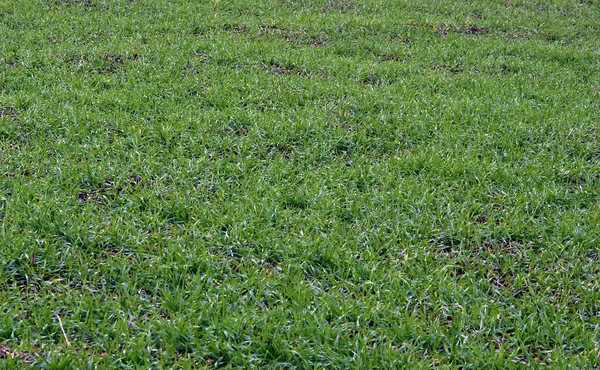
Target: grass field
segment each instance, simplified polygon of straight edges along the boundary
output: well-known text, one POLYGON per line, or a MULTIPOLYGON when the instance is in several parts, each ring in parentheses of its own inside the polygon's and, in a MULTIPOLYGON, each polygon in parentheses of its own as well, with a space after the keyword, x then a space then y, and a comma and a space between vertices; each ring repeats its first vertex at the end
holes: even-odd
POLYGON ((83 0, 0 0, 0 368, 34 367, 52 369, 91 368, 400 368, 404 367, 477 368, 590 368, 600 366, 600 3, 590 0, 301 1, 83 0))

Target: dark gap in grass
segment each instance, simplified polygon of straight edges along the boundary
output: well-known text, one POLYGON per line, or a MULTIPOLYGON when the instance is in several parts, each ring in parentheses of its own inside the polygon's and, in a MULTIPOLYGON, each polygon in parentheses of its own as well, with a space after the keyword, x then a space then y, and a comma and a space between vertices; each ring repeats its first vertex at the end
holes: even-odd
MULTIPOLYGON (((212 248, 209 251, 210 254, 214 256, 222 257, 236 261, 238 263, 242 262, 247 255, 247 254, 252 252, 256 249, 255 245, 247 241, 243 241, 212 248)), ((233 230, 233 226, 229 224, 224 224, 220 226, 220 237, 225 240, 229 239, 233 230)))
POLYGON ((108 178, 103 182, 99 184, 95 184, 88 182, 84 183, 83 187, 88 189, 78 193, 77 198, 82 202, 92 201, 99 204, 104 204, 115 200, 119 196, 137 189, 143 188, 152 184, 151 182, 144 183, 140 176, 131 176, 123 186, 118 185, 113 179, 108 178))
POLYGON ((13 107, 3 107, 1 108, 0 109, 0 118, 7 117, 13 119, 17 119, 19 112, 19 110, 13 107))
POLYGON ((214 368, 220 369, 228 367, 230 360, 228 356, 226 355, 222 355, 218 356, 207 356, 204 362, 207 366, 214 368))
POLYGON ((98 62, 94 69, 98 74, 114 74, 124 70, 123 67, 124 62, 122 56, 109 54, 104 54, 101 58, 99 64, 98 62))
POLYGON ((375 72, 370 72, 365 76, 361 78, 360 77, 360 82, 365 85, 372 87, 383 87, 387 86, 391 84, 391 81, 383 76, 375 72))
POLYGON ((472 26, 468 26, 464 27, 464 32, 468 34, 475 35, 483 35, 488 33, 489 32, 488 28, 481 27, 474 25, 470 25, 472 26))
POLYGON ((310 204, 308 200, 306 198, 299 196, 287 195, 289 196, 286 196, 282 203, 282 208, 285 209, 298 209, 303 210, 308 208, 310 204))
MULTIPOLYGON (((430 239, 430 245, 441 254, 453 254, 458 253, 466 249, 472 250, 476 254, 501 252, 505 255, 509 255, 522 258, 524 249, 528 246, 533 246, 534 242, 528 242, 522 239, 517 238, 491 239, 474 249, 472 249, 473 241, 462 237, 451 235, 444 235, 430 239)), ((476 223, 483 223, 488 221, 487 216, 479 215, 475 220, 476 223)))
POLYGON ((330 129, 343 132, 347 132, 351 134, 353 134, 357 132, 357 128, 356 126, 351 124, 348 120, 343 120, 342 122, 338 123, 330 123, 326 126, 330 129))
POLYGON ((483 279, 489 283, 492 288, 497 294, 502 293, 498 289, 509 288, 513 285, 515 274, 510 270, 502 269, 499 263, 495 258, 485 255, 485 256, 475 253, 471 253, 471 257, 467 260, 460 263, 461 267, 455 272, 459 277, 468 272, 471 276, 475 276, 479 280, 483 279))
POLYGON ((206 26, 202 25, 203 26, 197 25, 190 30, 189 33, 190 34, 195 37, 200 37, 204 36, 206 32, 210 30, 210 28, 206 26))
MULTIPOLYGON (((149 229, 145 230, 145 233, 154 238, 159 240, 164 238, 169 239, 173 239, 173 232, 172 234, 173 224, 166 224, 154 229, 149 229)), ((147 249, 147 251, 152 252, 158 252, 158 243, 155 243, 153 249, 147 249)))
POLYGON ((326 5, 323 9, 323 10, 328 11, 347 12, 355 10, 358 8, 358 3, 354 1, 342 0, 331 0, 333 1, 328 1, 326 5))
MULTIPOLYGON (((29 366, 33 365, 36 361, 35 357, 28 353, 11 349, 11 347, 7 344, 0 344, 0 360, 18 359, 22 362, 29 366)), ((42 356, 39 353, 38 356, 42 356)))
POLYGON ((483 224, 487 223, 488 219, 489 218, 485 215, 480 214, 482 215, 477 215, 474 220, 475 223, 478 224, 483 224))
POLYGON ((67 57, 67 58, 64 63, 75 65, 77 68, 79 70, 89 62, 89 58, 85 55, 78 54, 74 54, 67 57))
POLYGON ((56 0, 52 1, 50 0, 46 0, 46 4, 52 5, 73 6, 75 6, 96 7, 97 5, 96 0, 56 0))
POLYGON ((333 144, 332 150, 332 154, 336 156, 340 156, 349 157, 352 153, 356 146, 354 139, 350 137, 343 137, 336 140, 333 144))
MULTIPOLYGON (((2 263, 2 272, 8 276, 7 283, 18 287, 21 291, 36 294, 40 292, 47 283, 59 282, 63 282, 71 288, 76 288, 80 285, 73 281, 67 271, 65 265, 53 266, 45 261, 45 257, 32 252, 30 257, 26 258, 22 257, 8 261, 2 263)), ((60 289, 56 284, 52 284, 51 289, 60 289)))
POLYGON ((189 61, 185 66, 185 70, 187 74, 198 75, 203 73, 202 69, 206 65, 210 63, 211 61, 208 55, 201 51, 199 51, 194 53, 194 59, 189 61))
POLYGON ((329 44, 329 41, 321 37, 308 35, 308 29, 302 28, 294 30, 289 27, 282 27, 272 23, 270 24, 264 24, 259 26, 259 34, 268 40, 275 39, 283 40, 290 44, 298 45, 319 46, 325 46, 329 44))
POLYGON ((284 158, 289 159, 290 159, 295 152, 297 148, 293 145, 285 143, 273 143, 275 144, 268 145, 266 148, 266 152, 269 154, 277 154, 284 158))
POLYGON ((225 31, 233 32, 235 34, 245 34, 247 31, 247 25, 243 24, 237 24, 233 25, 224 25, 222 29, 225 31))
POLYGON ((292 38, 296 38, 302 36, 306 36, 308 33, 308 29, 304 28, 293 30, 289 27, 285 27, 279 26, 273 22, 269 24, 263 24, 259 26, 259 34, 267 39, 276 38, 287 40, 288 42, 292 42, 292 38))
POLYGON ((124 62, 124 58, 122 55, 114 54, 109 54, 107 53, 102 56, 102 60, 117 64, 123 64, 124 62))
POLYGON ((307 41, 305 43, 312 46, 324 46, 329 44, 329 41, 326 40, 322 38, 313 38, 315 39, 310 39, 307 41))
POLYGON ((484 252, 494 252, 499 251, 503 253, 504 255, 508 255, 520 258, 523 256, 523 251, 525 247, 528 243, 522 239, 514 238, 508 237, 510 238, 506 238, 498 240, 490 240, 486 242, 480 247, 479 251, 484 252))
POLYGON ((242 152, 240 148, 236 146, 232 146, 232 147, 223 148, 217 152, 217 157, 221 159, 228 158, 235 158, 241 155, 242 152))
POLYGON ((270 256, 272 257, 267 257, 265 260, 260 263, 260 265, 263 271, 266 275, 273 275, 281 273, 282 269, 279 265, 280 261, 279 262, 279 258, 273 258, 277 256, 270 256))
POLYGON ((247 128, 235 128, 237 129, 229 128, 230 127, 224 129, 224 131, 225 133, 240 137, 241 136, 248 136, 249 134, 249 129, 247 128))
POLYGON ((134 259, 134 253, 128 248, 124 246, 120 246, 119 244, 111 242, 100 242, 92 245, 87 249, 93 250, 97 250, 100 254, 103 259, 122 258, 131 261, 134 259))
POLYGON ((494 68, 486 68, 486 73, 489 74, 505 75, 506 74, 516 74, 520 73, 520 68, 506 64, 502 64, 500 67, 494 68))
POLYGON ((308 71, 297 67, 293 65, 284 65, 271 60, 263 67, 273 73, 280 75, 294 75, 304 77, 311 77, 315 76, 325 78, 329 77, 327 73, 323 71, 308 71))
POLYGON ((448 236, 444 235, 436 238, 433 238, 430 242, 432 247, 440 254, 444 253, 445 254, 452 254, 460 252, 459 248, 464 245, 465 241, 463 238, 452 236, 448 236))
POLYGON ((77 193, 77 197, 81 202, 93 201, 97 203, 102 204, 107 201, 111 201, 115 199, 116 195, 121 192, 122 188, 116 188, 115 190, 115 185, 112 179, 108 178, 103 183, 95 185, 88 183, 84 184, 84 188, 89 188, 89 190, 84 191, 77 193))
POLYGON ((305 72, 294 67, 285 67, 277 64, 273 64, 269 66, 269 70, 277 74, 289 74, 302 75, 306 75, 306 73, 305 72))
POLYGON ((375 58, 376 58, 381 61, 388 62, 397 62, 401 63, 402 62, 406 62, 406 58, 401 57, 393 53, 378 52, 374 52, 373 54, 375 58))
POLYGON ((0 142, 6 146, 8 150, 20 150, 22 145, 28 144, 30 139, 30 135, 25 125, 20 124, 19 115, 23 111, 13 107, 2 107, 0 110, 0 142))
POLYGON ((488 28, 482 27, 475 25, 457 25, 449 23, 444 22, 439 24, 430 24, 429 28, 436 31, 440 36, 445 37, 451 32, 459 33, 478 36, 487 34, 490 30, 488 28))
POLYGON ((274 294, 269 294, 269 296, 262 296, 259 304, 262 310, 271 310, 280 306, 283 301, 274 294))
POLYGON ((27 269, 20 260, 14 260, 12 261, 6 261, 2 264, 3 273, 8 275, 7 284, 11 285, 15 285, 22 288, 27 287, 29 282, 27 269))
POLYGON ((128 61, 139 61, 141 57, 140 55, 136 53, 129 55, 114 54, 110 53, 106 53, 96 58, 92 58, 86 55, 76 54, 70 56, 64 61, 68 64, 75 66, 77 71, 81 71, 90 64, 93 71, 102 74, 114 74, 124 70, 125 63, 128 61))
POLYGON ((445 72, 451 74, 457 74, 462 72, 466 69, 465 68, 464 64, 454 64, 456 65, 440 64, 435 63, 430 66, 432 70, 445 72))
MULTIPOLYGON (((325 275, 321 278, 305 271, 305 275, 303 281, 312 290, 317 293, 327 293, 333 290, 337 290, 337 285, 340 283, 335 281, 331 282, 325 275)), ((344 291, 344 295, 348 295, 349 293, 348 291, 344 291)))

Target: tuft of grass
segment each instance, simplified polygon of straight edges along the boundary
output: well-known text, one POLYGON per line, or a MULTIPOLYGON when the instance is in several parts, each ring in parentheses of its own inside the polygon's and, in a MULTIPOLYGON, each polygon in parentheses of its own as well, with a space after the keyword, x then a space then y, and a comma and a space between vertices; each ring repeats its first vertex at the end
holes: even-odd
POLYGON ((0 213, 0 367, 77 368, 381 368, 424 367, 456 368, 597 367, 600 337, 598 317, 600 145, 597 138, 600 89, 600 8, 594 1, 422 1, 418 3, 373 1, 196 1, 0 0, 0 213))

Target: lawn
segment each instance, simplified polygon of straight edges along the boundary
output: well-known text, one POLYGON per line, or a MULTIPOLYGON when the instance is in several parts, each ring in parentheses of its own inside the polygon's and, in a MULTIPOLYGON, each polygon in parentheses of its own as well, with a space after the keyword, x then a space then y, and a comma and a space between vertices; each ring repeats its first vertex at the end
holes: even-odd
POLYGON ((590 368, 600 366, 600 4, 593 0, 397 0, 333 1, 251 0, 0 0, 0 368, 88 369, 311 368, 590 368))

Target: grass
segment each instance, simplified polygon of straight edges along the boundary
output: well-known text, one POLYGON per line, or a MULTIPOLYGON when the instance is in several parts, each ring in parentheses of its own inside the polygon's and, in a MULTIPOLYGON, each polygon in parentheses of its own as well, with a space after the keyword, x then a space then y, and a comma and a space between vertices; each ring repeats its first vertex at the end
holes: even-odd
POLYGON ((0 0, 0 367, 69 368, 379 368, 424 367, 454 368, 597 367, 600 348, 599 228, 600 153, 598 114, 600 107, 600 8, 597 2, 568 0, 317 1, 0 0))

